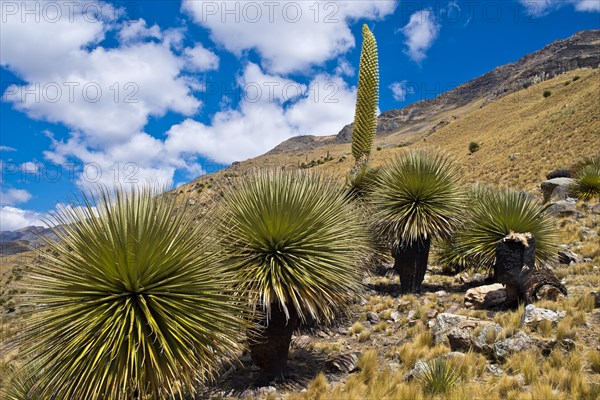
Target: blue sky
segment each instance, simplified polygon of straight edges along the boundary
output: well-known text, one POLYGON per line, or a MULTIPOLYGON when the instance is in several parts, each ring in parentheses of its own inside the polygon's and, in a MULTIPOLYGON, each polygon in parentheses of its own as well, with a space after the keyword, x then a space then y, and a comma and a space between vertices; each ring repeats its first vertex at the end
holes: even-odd
POLYGON ((97 183, 128 186, 143 183, 172 187, 237 161, 257 156, 292 136, 307 134, 332 135, 353 119, 362 23, 368 23, 378 39, 380 61, 380 111, 399 108, 425 98, 429 98, 578 31, 600 28, 600 0, 404 1, 153 1, 75 1, 29 2, 2 0, 0 41, 1 89, 0 115, 1 197, 0 230, 12 230, 39 223, 48 212, 80 190, 92 190, 97 183))

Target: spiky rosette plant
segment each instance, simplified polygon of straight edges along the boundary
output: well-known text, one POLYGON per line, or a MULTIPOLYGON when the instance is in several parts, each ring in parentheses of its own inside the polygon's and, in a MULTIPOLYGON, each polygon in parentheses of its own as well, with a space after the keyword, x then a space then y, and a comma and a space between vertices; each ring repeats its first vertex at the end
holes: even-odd
POLYGON ((378 228, 389 240, 395 260, 395 268, 400 275, 402 292, 419 292, 425 274, 431 241, 433 237, 447 238, 459 224, 461 212, 465 198, 459 183, 459 174, 447 158, 440 154, 419 150, 405 153, 382 168, 379 173, 376 187, 373 191, 372 202, 376 211, 374 216, 378 228))
POLYGON ((250 350, 254 362, 263 369, 263 379, 274 379, 285 371, 291 335, 301 321, 312 320, 318 323, 327 323, 346 309, 355 293, 361 288, 360 280, 361 260, 368 247, 368 234, 352 203, 348 201, 342 187, 335 182, 315 174, 299 171, 261 171, 236 184, 236 188, 227 192, 220 208, 221 242, 222 251, 241 288, 248 294, 251 307, 257 312, 262 328, 250 334, 250 350))
POLYGON ((42 397, 38 396, 34 393, 33 389, 38 379, 38 375, 41 370, 39 365, 34 362, 20 368, 13 365, 7 366, 3 373, 3 382, 0 386, 0 398, 4 400, 42 400, 42 397))
POLYGON ((352 154, 355 159, 355 165, 350 178, 353 179, 359 174, 361 170, 367 167, 368 160, 372 147, 377 127, 377 111, 379 87, 379 75, 378 54, 376 38, 365 23, 362 28, 363 38, 359 68, 359 72, 356 107, 352 137, 352 154))
POLYGON ((470 204, 466 224, 457 239, 459 251, 467 256, 477 257, 481 263, 491 269, 494 264, 496 253, 496 247, 499 241, 512 232, 519 233, 531 233, 536 241, 536 261, 543 264, 548 263, 556 258, 557 244, 557 235, 556 226, 552 216, 544 212, 545 208, 541 203, 524 193, 509 189, 498 189, 481 187, 476 189, 475 200, 470 204))
POLYGON ((212 372, 223 356, 228 356, 236 349, 238 334, 243 323, 242 307, 231 290, 232 283, 211 243, 209 224, 196 221, 180 209, 174 214, 175 198, 168 196, 157 196, 149 189, 111 192, 101 188, 97 197, 85 196, 71 206, 61 208, 54 216, 58 241, 49 241, 41 263, 32 265, 28 285, 35 307, 21 338, 22 355, 44 367, 33 390, 40 398, 82 399, 164 398, 192 390, 197 380, 212 372))
POLYGON ((598 157, 595 163, 583 166, 575 175, 575 181, 570 188, 571 193, 581 200, 588 201, 594 199, 600 199, 600 157, 598 157))

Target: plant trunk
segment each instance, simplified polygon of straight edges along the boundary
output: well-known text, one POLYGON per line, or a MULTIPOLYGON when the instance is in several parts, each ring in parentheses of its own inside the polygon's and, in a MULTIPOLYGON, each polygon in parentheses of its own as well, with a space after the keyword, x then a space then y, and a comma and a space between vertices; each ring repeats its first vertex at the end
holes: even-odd
POLYGON ((258 328, 249 333, 249 344, 251 356, 254 363, 262 369, 259 379, 260 384, 265 384, 275 379, 283 377, 286 370, 289 350, 293 331, 298 328, 300 320, 294 307, 292 306, 288 307, 289 314, 289 320, 278 304, 272 304, 271 309, 271 315, 268 321, 266 315, 259 321, 258 328))
POLYGON ((553 272, 546 268, 535 268, 535 238, 529 233, 513 233, 502 239, 496 247, 496 261, 494 270, 496 279, 499 283, 506 285, 507 301, 508 305, 514 305, 520 301, 530 303, 542 299, 556 300, 559 295, 567 295, 567 290, 553 272))
POLYGON ((431 238, 422 238, 418 240, 392 249, 392 255, 395 260, 394 269, 399 273, 402 293, 417 293, 421 291, 421 287, 427 267, 431 238))

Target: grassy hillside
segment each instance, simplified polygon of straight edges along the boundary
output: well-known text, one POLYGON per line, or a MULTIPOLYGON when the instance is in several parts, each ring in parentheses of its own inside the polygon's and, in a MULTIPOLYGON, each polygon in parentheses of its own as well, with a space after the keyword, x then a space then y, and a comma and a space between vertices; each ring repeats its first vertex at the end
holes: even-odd
MULTIPOLYGON (((583 69, 567 73, 488 103, 482 98, 459 109, 439 114, 426 124, 415 124, 394 133, 376 138, 371 159, 371 166, 378 166, 408 148, 417 147, 428 147, 442 149, 451 155, 462 169, 466 183, 482 182, 529 191, 535 194, 539 192, 539 183, 550 170, 567 167, 583 158, 597 153, 600 146, 600 69, 583 69), (481 146, 477 152, 470 154, 468 148, 469 142, 476 142, 481 146), (547 98, 543 95, 548 91, 552 93, 547 98), (432 132, 435 125, 442 126, 432 132)), ((194 197, 198 196, 198 185, 204 184, 200 197, 217 192, 214 187, 226 177, 244 174, 253 169, 274 166, 298 167, 304 164, 323 162, 313 168, 343 179, 353 164, 349 144, 329 144, 314 150, 262 156, 244 161, 216 174, 203 176, 179 188, 180 193, 188 193, 194 197)))

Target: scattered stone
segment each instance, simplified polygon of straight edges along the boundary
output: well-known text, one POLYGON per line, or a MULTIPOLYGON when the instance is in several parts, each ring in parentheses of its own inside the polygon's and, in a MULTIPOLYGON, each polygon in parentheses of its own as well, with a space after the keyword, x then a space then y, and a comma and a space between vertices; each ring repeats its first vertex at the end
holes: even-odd
POLYGON ((467 290, 464 298, 465 306, 469 308, 480 309, 492 308, 503 304, 506 300, 506 290, 502 284, 496 282, 496 284, 480 286, 467 290))
POLYGON ((326 361, 325 365, 328 371, 332 372, 343 373, 349 373, 357 370, 358 360, 363 353, 357 352, 352 352, 354 353, 345 354, 337 356, 326 361))
POLYGON ((525 379, 524 375, 521 373, 520 373, 515 376, 515 377, 517 380, 519 386, 524 387, 526 382, 525 379))
POLYGON ((198 202, 194 199, 189 199, 188 202, 189 205, 194 205, 198 202))
POLYGON ((426 315, 428 319, 432 319, 433 318, 437 315, 438 311, 434 308, 432 308, 428 310, 426 315))
POLYGON ((513 153, 515 154, 511 154, 508 158, 509 161, 514 161, 518 158, 518 154, 520 153, 513 153))
POLYGON ((581 262, 581 260, 580 256, 573 252, 569 250, 563 250, 558 252, 558 259, 561 264, 564 264, 569 265, 573 263, 577 263, 581 262))
POLYGON ((415 318, 416 312, 414 310, 410 310, 408 313, 407 318, 409 320, 413 320, 415 318))
POLYGON ((471 280, 471 278, 469 274, 465 272, 464 272, 460 274, 454 279, 459 283, 469 283, 471 280))
POLYGON ((503 375, 504 374, 504 370, 497 366, 498 365, 491 364, 487 366, 487 372, 497 377, 499 377, 503 375))
POLYGON ((539 308, 532 304, 530 304, 525 307, 525 310, 521 319, 521 326, 536 326, 543 321, 551 321, 554 327, 565 315, 565 312, 558 312, 543 308, 539 308))
POLYGON ((441 291, 436 291, 434 294, 438 297, 443 297, 447 295, 447 292, 443 290, 439 290, 441 291))
POLYGON ((458 305, 454 304, 453 305, 444 311, 449 314, 453 314, 457 313, 460 309, 460 307, 458 305))
POLYGON ((397 307, 398 311, 402 311, 409 307, 411 304, 411 302, 406 300, 400 300, 397 307))
POLYGON ((400 364, 395 362, 390 362, 388 365, 391 371, 396 372, 400 369, 400 364))
POLYGON ((398 311, 394 311, 390 313, 390 319, 396 322, 400 321, 401 317, 401 315, 398 311))
POLYGON ((462 324, 450 330, 447 335, 450 346, 452 350, 468 351, 471 350, 490 356, 493 352, 492 345, 501 334, 502 329, 498 324, 487 321, 478 321, 476 325, 468 322, 462 324), (478 329, 479 333, 475 334, 478 329))
POLYGON ((408 325, 411 327, 418 326, 424 326, 424 322, 419 319, 415 320, 412 320, 408 321, 408 325))
POLYGON ((560 344, 565 350, 570 351, 574 350, 576 346, 576 344, 574 340, 567 338, 565 338, 560 341, 560 344))
POLYGON ((584 257, 582 261, 585 263, 592 263, 593 261, 593 259, 588 257, 584 257))
POLYGON ((570 187, 575 181, 575 179, 564 177, 546 180, 541 183, 541 190, 543 194, 545 203, 551 200, 566 200, 569 194, 570 187))
POLYGON ((591 292, 591 295, 594 296, 595 302, 595 308, 600 308, 600 291, 595 291, 591 292))
POLYGON ((423 360, 418 360, 413 367, 409 372, 404 375, 404 380, 418 379, 422 376, 423 376, 426 371, 428 367, 428 363, 423 360))
POLYGON ((435 343, 447 343, 447 334, 453 327, 466 320, 468 317, 453 314, 445 313, 441 313, 433 320, 429 321, 428 326, 431 328, 435 343))
POLYGON ((591 210, 593 213, 600 214, 600 203, 598 203, 592 207, 591 210))
POLYGON ((436 344, 442 343, 450 346, 453 351, 467 351, 470 349, 488 355, 493 353, 492 344, 500 334, 502 329, 499 325, 493 322, 464 316, 445 313, 437 314, 436 319, 430 321, 428 325, 431 329, 436 344))
POLYGON ((373 324, 376 324, 380 322, 380 317, 374 312, 370 311, 368 312, 367 313, 367 321, 368 321, 373 324))
POLYGON ((251 355, 248 353, 246 354, 240 358, 240 361, 243 363, 250 363, 252 362, 251 355))
POLYGON ((571 170, 565 169, 558 169, 548 173, 546 176, 546 179, 551 180, 557 178, 572 178, 572 174, 571 170))
POLYGON ((493 345, 494 355, 497 360, 505 360, 507 356, 516 352, 527 350, 536 346, 537 342, 528 335, 521 331, 519 331, 511 337, 501 341, 497 342, 493 345))
POLYGON ((451 351, 440 356, 446 359, 449 358, 464 358, 465 356, 465 354, 461 352, 457 351, 451 351))
POLYGON ((260 397, 265 397, 269 395, 269 394, 276 393, 276 388, 272 386, 268 386, 266 387, 260 387, 257 391, 257 395, 260 397))
POLYGON ((576 209, 575 203, 565 200, 560 200, 555 202, 546 209, 548 213, 554 216, 563 217, 571 217, 580 218, 584 215, 576 209))

